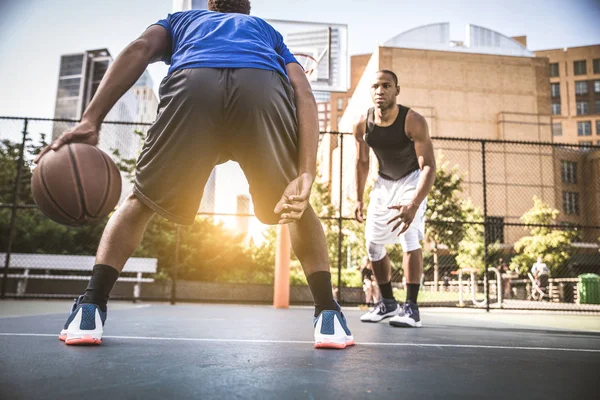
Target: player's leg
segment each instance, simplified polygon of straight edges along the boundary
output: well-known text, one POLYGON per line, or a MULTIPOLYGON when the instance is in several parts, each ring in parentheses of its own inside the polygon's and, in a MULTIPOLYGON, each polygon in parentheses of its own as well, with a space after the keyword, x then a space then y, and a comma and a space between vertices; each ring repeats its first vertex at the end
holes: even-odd
POLYGON ((401 235, 401 243, 403 250, 403 266, 406 277, 406 299, 399 314, 390 320, 390 325, 400 327, 421 327, 421 321, 417 300, 420 287, 420 280, 423 273, 423 256, 420 242, 423 238, 424 228, 425 200, 417 212, 415 219, 407 231, 401 235))
MULTIPOLYGON (((253 201, 255 214, 261 222, 268 224, 276 224, 281 217, 274 213, 274 208, 288 184, 297 177, 297 166, 298 146, 296 113, 292 88, 288 81, 276 72, 253 69, 232 69, 228 82, 228 119, 234 128, 229 137, 229 147, 234 159, 239 162, 248 180, 253 201)), ((346 325, 345 319, 333 297, 328 256, 323 228, 312 207, 307 207, 301 219, 289 225, 293 249, 303 267, 315 304, 315 338, 317 347, 343 347, 354 343, 353 338, 346 325)))
POLYGON ((69 344, 100 343, 106 316, 109 294, 126 262, 140 242, 148 222, 155 212, 176 223, 191 224, 194 220, 206 181, 217 160, 219 151, 215 137, 220 120, 220 110, 217 105, 222 105, 218 82, 218 70, 197 70, 178 71, 165 78, 160 88, 161 102, 157 119, 150 129, 136 167, 136 178, 133 195, 129 196, 111 218, 104 231, 96 257, 96 262, 85 294, 77 298, 59 338, 69 344))
POLYGON ((370 311, 364 314, 359 318, 363 322, 378 322, 386 318, 389 318, 397 314, 399 306, 393 295, 391 280, 391 263, 385 249, 385 245, 367 241, 367 252, 373 268, 373 272, 375 277, 381 298, 370 311))

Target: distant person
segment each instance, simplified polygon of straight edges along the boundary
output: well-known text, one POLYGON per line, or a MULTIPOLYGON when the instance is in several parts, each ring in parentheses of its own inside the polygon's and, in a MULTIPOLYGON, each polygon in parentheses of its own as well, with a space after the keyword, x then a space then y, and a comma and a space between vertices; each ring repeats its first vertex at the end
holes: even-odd
POLYGON ((397 96, 401 93, 397 75, 391 70, 380 70, 375 73, 370 82, 371 95, 374 107, 368 109, 355 124, 353 130, 357 147, 356 170, 356 196, 355 217, 360 222, 364 222, 364 191, 369 169, 370 149, 374 152, 379 162, 378 176, 370 195, 370 201, 367 213, 365 232, 367 251, 382 297, 376 307, 360 317, 362 322, 377 322, 390 317, 390 325, 400 327, 421 327, 421 322, 417 300, 423 268, 423 256, 420 242, 424 237, 427 196, 432 188, 436 173, 436 166, 433 145, 425 118, 414 110, 397 103, 397 96), (391 264, 385 245, 399 245, 403 248, 403 268, 407 281, 406 302, 400 307, 393 294, 391 280, 392 275, 391 264))
POLYGON ((512 298, 512 280, 513 274, 508 265, 504 262, 503 258, 499 258, 499 263, 497 268, 500 274, 502 282, 502 292, 505 299, 512 298))
MULTIPOLYGON (((202 189, 215 165, 231 159, 238 162, 248 179, 256 215, 261 222, 268 224, 289 224, 293 250, 302 264, 315 305, 313 324, 315 347, 345 348, 355 343, 338 304, 334 299, 327 249, 322 225, 308 201, 315 177, 319 131, 317 107, 311 87, 303 69, 285 44, 282 35, 264 20, 250 15, 250 0, 208 0, 208 10, 193 10, 171 14, 147 28, 144 33, 125 48, 110 66, 78 125, 60 136, 50 147, 53 151, 68 143, 97 144, 102 121, 117 101, 137 80, 150 63, 160 61, 170 64, 168 75, 161 83, 158 115, 148 134, 137 163, 134 190, 111 217, 101 238, 91 279, 84 294, 77 299, 59 337, 68 344, 100 344, 106 317, 109 295, 127 260, 139 245, 149 220, 156 213, 177 224, 193 224, 202 196, 202 189)), ((45 148, 36 161, 50 150, 45 148)))
POLYGON ((543 262, 543 257, 538 255, 537 262, 533 264, 531 272, 539 287, 544 291, 545 295, 547 295, 547 289, 549 285, 549 281, 550 271, 546 263, 543 262))

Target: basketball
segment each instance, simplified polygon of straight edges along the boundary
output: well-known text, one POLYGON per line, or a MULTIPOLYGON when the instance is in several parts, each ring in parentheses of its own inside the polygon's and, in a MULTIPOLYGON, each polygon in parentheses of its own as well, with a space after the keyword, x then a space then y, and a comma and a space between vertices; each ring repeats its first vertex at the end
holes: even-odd
POLYGON ((114 162, 106 153, 94 146, 78 143, 62 145, 57 151, 51 151, 42 157, 38 165, 33 172, 31 186, 34 201, 42 212, 49 218, 58 223, 71 226, 77 226, 104 218, 114 209, 120 197, 121 191, 121 178, 118 168, 114 162))

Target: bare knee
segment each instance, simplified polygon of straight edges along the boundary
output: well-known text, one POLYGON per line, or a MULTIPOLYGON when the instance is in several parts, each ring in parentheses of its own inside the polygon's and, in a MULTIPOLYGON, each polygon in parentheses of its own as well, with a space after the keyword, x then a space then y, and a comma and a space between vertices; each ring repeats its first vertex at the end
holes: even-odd
POLYGON ((125 199, 119 208, 119 213, 127 214, 127 216, 143 218, 148 218, 148 219, 154 215, 154 211, 142 202, 131 192, 125 199))

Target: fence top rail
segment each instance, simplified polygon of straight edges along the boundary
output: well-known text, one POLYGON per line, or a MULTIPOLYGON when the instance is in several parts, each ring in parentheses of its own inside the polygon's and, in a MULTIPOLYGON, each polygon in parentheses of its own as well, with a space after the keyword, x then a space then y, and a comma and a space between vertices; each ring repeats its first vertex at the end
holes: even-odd
MULTIPOLYGON (((16 253, 11 253, 10 264, 10 268, 40 269, 47 270, 92 271, 95 261, 95 256, 74 255, 36 254, 16 253)), ((157 258, 146 258, 132 257, 126 262, 123 272, 129 272, 156 273, 157 269, 157 258)), ((4 267, 6 260, 6 253, 0 253, 0 265, 4 267)))
MULTIPOLYGON (((581 149, 582 145, 571 143, 547 142, 527 141, 505 140, 496 139, 474 138, 444 137, 434 136, 433 135, 432 140, 482 143, 505 144, 532 145, 537 146, 566 147, 581 149)), ((0 120, 21 120, 38 121, 63 122, 76 123, 81 120, 71 119, 42 118, 38 117, 8 116, 4 116, 0 115, 0 120)), ((151 126, 153 123, 145 122, 119 121, 103 121, 104 124, 136 125, 151 126)), ((320 134, 345 135, 354 135, 350 132, 330 131, 321 131, 320 134)), ((585 145, 585 150, 600 149, 600 145, 585 145)))

